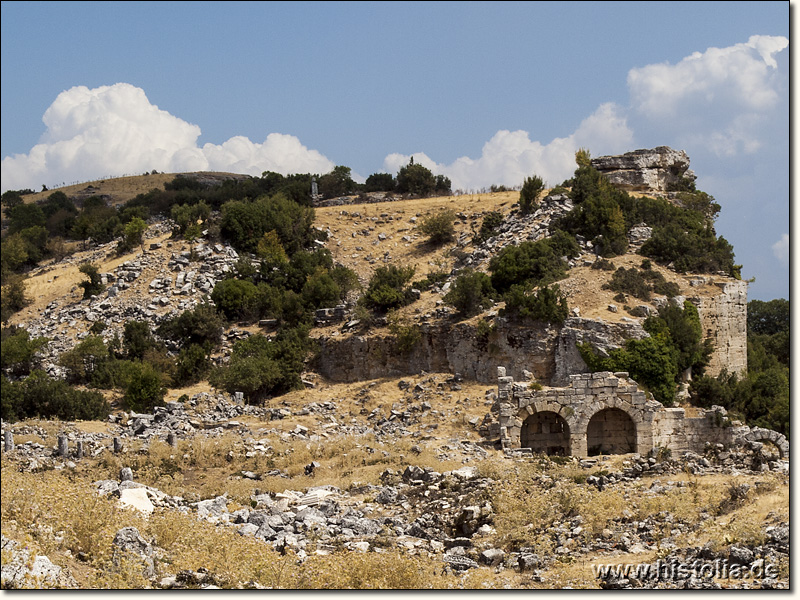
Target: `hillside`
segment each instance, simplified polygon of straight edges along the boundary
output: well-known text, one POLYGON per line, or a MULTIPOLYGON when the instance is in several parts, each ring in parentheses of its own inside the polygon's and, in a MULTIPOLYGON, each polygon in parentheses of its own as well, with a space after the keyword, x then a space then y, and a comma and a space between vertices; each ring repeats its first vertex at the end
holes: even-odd
MULTIPOLYGON (((692 179, 685 154, 662 148, 598 163, 616 187, 599 184, 598 199, 574 199, 590 187, 579 168, 570 188, 542 189, 531 212, 520 211, 518 191, 421 198, 352 195, 315 207, 304 244, 291 248, 310 212, 287 203, 293 217, 277 224, 261 245, 236 237, 240 223, 253 227, 272 205, 234 221, 235 212, 257 203, 225 204, 189 221, 195 232, 178 236, 175 221, 150 214, 141 242, 119 253, 119 238, 39 262, 25 274, 24 287, 30 303, 11 315, 4 331, 4 414, 53 393, 41 377, 68 381, 76 393, 101 393, 111 412, 99 420, 22 418, 3 421, 2 490, 3 587, 132 588, 574 588, 767 589, 788 587, 789 437, 716 407, 701 408, 689 391, 692 367, 709 375, 747 372, 747 284, 716 265, 695 273, 637 252, 666 227, 644 221, 687 200, 666 190, 692 179), (650 319, 665 315, 698 335, 682 373, 670 366, 670 403, 657 402, 655 382, 617 368, 592 368, 578 348, 587 343, 603 362, 658 339, 650 319), (475 270, 500 287, 501 258, 516 255, 515 269, 529 259, 511 250, 537 252, 534 266, 549 262, 555 270, 529 282, 523 297, 498 292, 467 316, 458 312, 448 294, 475 270), (614 203, 643 216, 623 232, 625 252, 598 256, 613 235, 587 235, 575 215, 593 203, 614 203), (567 313, 548 321, 514 312, 556 283, 567 313), (377 273, 414 267, 401 289, 371 296, 396 302, 388 312, 365 303, 377 273), (452 221, 452 236, 445 242, 431 242, 425 224, 442 214, 452 221), (95 266, 102 292, 84 299, 85 263, 95 266), (718 570, 661 573, 659 565, 699 562, 718 570), (150 380, 165 393, 151 406, 139 398, 150 380), (665 164, 640 178, 641 164, 654 157, 665 164), (549 246, 566 230, 571 248, 549 246), (13 347, 6 341, 23 330, 26 340, 13 347), (597 570, 635 564, 638 572, 597 570), (35 347, 28 359, 15 358, 31 342, 35 347), (217 304, 202 313, 213 293, 217 304), (219 338, 207 332, 220 322, 219 338)), ((130 201, 175 179, 175 175, 157 174, 95 182, 61 190, 76 201, 93 194, 123 211, 130 201)), ((234 189, 245 177, 221 174, 187 174, 170 201, 201 191, 234 189)), ((23 201, 47 201, 48 191, 23 201)))

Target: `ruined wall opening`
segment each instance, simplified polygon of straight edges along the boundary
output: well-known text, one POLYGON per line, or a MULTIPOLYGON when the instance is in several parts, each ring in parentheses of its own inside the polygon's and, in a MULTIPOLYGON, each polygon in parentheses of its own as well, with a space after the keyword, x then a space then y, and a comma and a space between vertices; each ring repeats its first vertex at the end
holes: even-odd
POLYGON ((550 455, 558 455, 565 456, 570 454, 570 431, 567 422, 557 413, 549 411, 541 411, 529 416, 524 422, 520 432, 520 446, 524 448, 530 448, 532 452, 550 455))
POLYGON ((628 414, 618 408, 606 408, 597 412, 590 420, 587 429, 587 447, 589 456, 601 454, 622 454, 634 452, 636 447, 636 430, 634 422, 628 414))

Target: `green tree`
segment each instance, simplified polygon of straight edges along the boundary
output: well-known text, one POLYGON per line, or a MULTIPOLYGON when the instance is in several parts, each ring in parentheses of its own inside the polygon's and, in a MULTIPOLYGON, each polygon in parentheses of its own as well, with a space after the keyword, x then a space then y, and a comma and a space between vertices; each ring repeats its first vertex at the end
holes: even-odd
POLYGON ((151 327, 149 323, 140 321, 129 321, 125 323, 123 333, 123 345, 127 358, 131 360, 135 359, 142 360, 146 352, 156 345, 151 331, 151 327))
POLYGON ((347 195, 355 189, 356 185, 351 176, 351 168, 344 166, 336 166, 330 173, 323 175, 319 178, 319 192, 326 198, 330 198, 347 195))
POLYGON ((559 325, 568 317, 568 307, 566 297, 562 294, 558 285, 544 286, 532 293, 527 292, 525 286, 519 285, 513 285, 503 297, 506 303, 505 314, 513 317, 538 321, 559 325))
POLYGON ((165 320, 157 329, 157 334, 163 339, 167 339, 178 342, 183 346, 197 345, 203 347, 217 348, 221 344, 224 327, 224 323, 222 318, 213 306, 205 302, 197 305, 194 309, 185 311, 177 317, 165 320))
POLYGON ((480 313, 484 309, 491 306, 495 291, 491 284, 489 276, 482 272, 468 270, 458 276, 449 292, 443 298, 446 303, 454 307, 463 318, 468 318, 480 313))
POLYGON ((105 287, 102 283, 102 280, 97 267, 89 263, 82 263, 79 268, 79 272, 85 275, 89 279, 86 281, 82 281, 78 283, 79 287, 83 288, 84 292, 83 297, 86 299, 90 298, 102 292, 105 287))
POLYGON ((580 248, 574 238, 562 230, 552 236, 535 242, 524 242, 515 246, 507 246, 491 259, 489 265, 492 285, 499 293, 503 293, 515 285, 537 286, 553 282, 563 278, 566 274, 568 266, 563 257, 571 258, 580 254, 580 248))
POLYGON ((257 403, 271 396, 279 395, 302 387, 300 375, 303 369, 305 355, 308 349, 307 329, 281 330, 273 341, 262 335, 257 334, 236 342, 228 365, 213 372, 210 379, 212 385, 232 393, 238 391, 242 392, 250 403, 257 403))
POLYGON ((166 393, 162 380, 161 374, 148 362, 135 362, 131 365, 125 389, 123 400, 129 409, 138 412, 150 412, 155 407, 164 405, 163 399, 166 393))
POLYGON ((48 344, 47 338, 41 337, 31 339, 27 330, 20 328, 4 328, 2 332, 1 353, 2 371, 18 376, 29 374, 36 365, 36 357, 38 352, 48 344))
POLYGON ((228 320, 247 319, 252 317, 257 293, 256 287, 252 282, 235 279, 226 279, 216 283, 210 297, 218 309, 228 320))
POLYGON ((375 173, 367 177, 364 190, 367 192, 382 192, 380 191, 389 192, 394 191, 396 183, 394 178, 391 174, 385 173, 375 173))
POLYGON ((1 311, 0 319, 3 323, 7 323, 11 316, 29 304, 29 299, 27 298, 25 290, 24 277, 19 275, 10 274, 3 277, 2 291, 0 298, 1 311))
POLYGON ((144 253, 144 234, 147 229, 147 225, 144 220, 138 217, 133 217, 124 227, 124 248, 131 249, 140 244, 144 253))
POLYGON ((417 164, 411 163, 401 168, 396 177, 396 191, 401 194, 409 194, 413 196, 426 197, 434 193, 437 187, 437 183, 436 178, 431 171, 422 165, 417 164))
POLYGON ((539 177, 535 175, 525 179, 520 192, 519 203, 520 209, 523 214, 528 214, 534 211, 539 202, 538 197, 544 189, 544 181, 539 177))

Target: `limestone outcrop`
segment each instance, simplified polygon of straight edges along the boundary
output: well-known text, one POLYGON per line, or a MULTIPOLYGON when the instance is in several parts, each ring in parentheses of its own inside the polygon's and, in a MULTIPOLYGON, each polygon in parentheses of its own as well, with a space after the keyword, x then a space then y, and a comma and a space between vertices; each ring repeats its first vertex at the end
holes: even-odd
POLYGON ((685 151, 677 151, 665 146, 660 146, 653 149, 642 149, 615 156, 603 156, 591 160, 592 166, 602 173, 615 185, 627 191, 666 193, 670 185, 687 178, 693 181, 697 177, 689 168, 690 160, 685 151))

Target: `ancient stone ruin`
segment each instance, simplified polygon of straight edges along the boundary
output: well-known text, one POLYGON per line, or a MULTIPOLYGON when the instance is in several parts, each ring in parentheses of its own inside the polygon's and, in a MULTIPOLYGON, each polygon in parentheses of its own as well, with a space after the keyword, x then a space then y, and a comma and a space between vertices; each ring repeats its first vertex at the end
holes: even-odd
POLYGON ((789 458, 789 443, 783 435, 766 429, 750 428, 728 418, 725 409, 718 407, 700 411, 698 416, 687 416, 684 408, 667 408, 655 400, 624 372, 600 372, 571 375, 567 386, 537 389, 528 382, 517 382, 507 375, 504 367, 498 367, 497 421, 482 428, 485 436, 499 441, 503 448, 510 451, 526 448, 528 452, 552 455, 588 456, 602 454, 648 453, 659 448, 667 449, 674 453, 703 452, 708 443, 732 446, 768 442, 774 445, 785 460, 789 458))
POLYGON ((683 179, 695 180, 696 176, 689 168, 689 158, 685 151, 677 151, 665 146, 660 146, 653 149, 642 149, 615 156, 603 156, 591 160, 591 165, 606 176, 613 184, 627 191, 666 193, 672 184, 676 184, 683 179))

